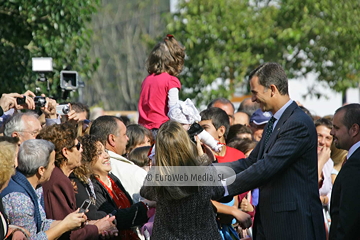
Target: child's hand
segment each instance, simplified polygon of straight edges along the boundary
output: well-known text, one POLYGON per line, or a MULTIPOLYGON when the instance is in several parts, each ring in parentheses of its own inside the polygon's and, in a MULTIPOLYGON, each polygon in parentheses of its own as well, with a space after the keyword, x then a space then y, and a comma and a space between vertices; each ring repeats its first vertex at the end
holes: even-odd
POLYGON ((198 136, 194 136, 194 137, 196 141, 196 145, 199 157, 200 155, 201 157, 204 153, 203 148, 202 150, 202 145, 199 137, 198 136))

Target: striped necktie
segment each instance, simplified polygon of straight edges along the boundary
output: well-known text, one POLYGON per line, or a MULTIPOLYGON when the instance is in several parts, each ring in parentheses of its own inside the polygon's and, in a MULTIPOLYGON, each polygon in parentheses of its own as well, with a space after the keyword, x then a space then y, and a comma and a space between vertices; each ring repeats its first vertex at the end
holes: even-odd
POLYGON ((268 122, 266 130, 264 136, 264 145, 265 147, 270 137, 273 130, 273 127, 275 120, 276 122, 276 118, 272 117, 271 118, 268 122))

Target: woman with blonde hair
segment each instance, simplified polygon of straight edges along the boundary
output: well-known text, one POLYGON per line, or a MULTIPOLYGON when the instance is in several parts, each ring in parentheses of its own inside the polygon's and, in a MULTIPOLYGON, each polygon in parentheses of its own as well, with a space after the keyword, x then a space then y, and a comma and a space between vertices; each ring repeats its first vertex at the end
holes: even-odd
MULTIPOLYGON (((140 194, 147 199, 156 201, 156 212, 151 239, 222 239, 217 229, 216 214, 210 200, 221 198, 224 193, 224 188, 220 186, 204 187, 206 186, 148 186, 145 184, 141 189, 140 194)), ((175 166, 201 166, 196 145, 192 142, 187 133, 180 123, 173 121, 168 121, 161 126, 158 132, 155 153, 155 166, 165 168, 175 166)))
POLYGON ((12 140, 12 139, 16 139, 11 137, 2 136, 1 138, 0 136, 0 162, 2 167, 0 169, 0 192, 7 186, 9 181, 10 181, 11 176, 15 173, 15 166, 16 168, 15 160, 18 147, 17 142, 12 140))
MULTIPOLYGON (((0 138, 0 166, 1 164, 0 173, 0 193, 7 187, 11 177, 15 172, 15 166, 18 164, 15 164, 16 154, 18 150, 18 146, 17 142, 20 140, 16 137, 14 138, 10 137, 2 136, 0 138)), ((15 237, 25 237, 26 235, 25 230, 15 226, 8 226, 8 220, 6 215, 1 200, 0 203, 0 240, 10 236, 15 237)))

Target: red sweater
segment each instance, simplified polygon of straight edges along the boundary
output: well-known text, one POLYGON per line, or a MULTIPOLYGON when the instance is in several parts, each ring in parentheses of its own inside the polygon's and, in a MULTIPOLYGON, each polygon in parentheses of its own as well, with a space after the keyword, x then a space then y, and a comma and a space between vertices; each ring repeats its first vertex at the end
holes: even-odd
POLYGON ((162 73, 158 75, 152 74, 147 76, 143 82, 141 87, 141 91, 139 100, 138 105, 139 118, 138 123, 149 129, 159 128, 161 124, 169 120, 167 115, 169 110, 168 107, 168 93, 170 89, 175 88, 181 89, 181 85, 179 80, 175 77, 170 75, 167 73, 162 73))
POLYGON ((219 163, 231 162, 247 157, 242 152, 236 149, 231 147, 225 146, 226 147, 226 151, 224 156, 216 156, 216 158, 219 163))

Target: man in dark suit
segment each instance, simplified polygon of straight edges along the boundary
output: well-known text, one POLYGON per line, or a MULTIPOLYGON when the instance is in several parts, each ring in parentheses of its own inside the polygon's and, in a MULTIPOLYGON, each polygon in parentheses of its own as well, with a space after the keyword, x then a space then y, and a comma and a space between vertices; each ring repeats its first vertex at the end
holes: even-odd
POLYGON ((218 164, 229 166, 237 173, 235 182, 227 187, 229 195, 235 195, 259 187, 259 203, 256 209, 254 224, 254 240, 286 240, 290 239, 309 240, 325 240, 325 234, 324 223, 318 189, 317 156, 317 137, 315 127, 310 117, 306 115, 288 95, 288 82, 286 74, 280 65, 276 63, 265 63, 254 70, 249 76, 252 95, 252 101, 259 103, 262 111, 272 111, 273 117, 265 127, 263 135, 260 141, 248 158, 225 164, 218 164))
POLYGON ((333 120, 333 127, 331 131, 334 141, 336 147, 340 149, 348 150, 347 160, 337 176, 333 186, 330 207, 331 222, 330 231, 330 240, 343 240, 347 239, 351 240, 360 239, 360 206, 359 202, 360 196, 360 115, 360 104, 348 104, 336 110, 333 120))

